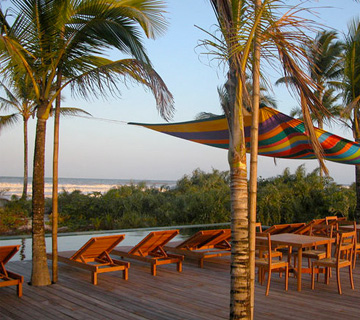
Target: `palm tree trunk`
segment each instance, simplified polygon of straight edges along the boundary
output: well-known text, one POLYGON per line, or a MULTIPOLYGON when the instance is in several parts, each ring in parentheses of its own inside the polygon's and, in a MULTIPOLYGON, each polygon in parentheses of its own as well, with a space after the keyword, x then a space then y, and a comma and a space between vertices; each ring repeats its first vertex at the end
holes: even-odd
POLYGON ((231 181, 230 185, 231 195, 231 219, 232 241, 231 268, 231 283, 230 306, 230 319, 250 319, 250 290, 249 253, 249 241, 248 208, 247 173, 245 138, 244 131, 242 101, 242 85, 236 71, 230 71, 230 81, 227 83, 230 96, 235 98, 230 100, 231 110, 233 110, 229 125, 230 129, 229 154, 230 175, 231 181))
MULTIPOLYGON (((57 239, 58 235, 58 167, 59 145, 60 107, 61 103, 61 95, 60 92, 56 99, 55 113, 54 120, 54 131, 53 154, 53 178, 52 201, 52 282, 55 283, 58 281, 58 243, 57 239)), ((61 85, 61 73, 59 70, 57 77, 57 89, 59 89, 61 85)))
POLYGON ((44 218, 45 209, 44 206, 44 175, 45 153, 46 120, 38 116, 36 132, 33 173, 33 180, 32 213, 32 268, 31 283, 35 286, 42 286, 50 284, 50 277, 47 263, 45 239, 44 218))
MULTIPOLYGON (((360 166, 356 164, 355 169, 355 183, 356 201, 356 208, 354 214, 354 220, 359 221, 360 219, 360 166)), ((358 143, 360 143, 360 138, 356 138, 355 141, 358 143)))
POLYGON ((57 240, 58 230, 58 165, 59 143, 59 133, 60 103, 57 101, 61 101, 59 96, 56 101, 55 115, 54 124, 54 132, 53 169, 53 178, 52 201, 52 282, 55 283, 58 281, 58 244, 57 240))
MULTIPOLYGON (((355 165, 355 184, 356 204, 355 211, 353 215, 354 220, 358 221, 360 217, 360 167, 357 165, 355 165)), ((352 127, 353 135, 355 142, 359 143, 360 141, 360 129, 359 125, 357 109, 355 107, 353 110, 353 120, 352 127)))
MULTIPOLYGON (((318 127, 319 129, 323 129, 323 120, 324 119, 320 118, 318 120, 318 127)), ((320 167, 320 169, 319 174, 321 178, 324 176, 324 172, 323 168, 320 167)))
POLYGON ((21 198, 25 200, 27 199, 27 195, 28 175, 28 128, 27 123, 28 125, 28 119, 24 118, 24 122, 23 120, 24 125, 23 129, 24 139, 24 163, 23 182, 23 190, 21 198))
MULTIPOLYGON (((251 138, 250 163, 250 182, 249 195, 250 199, 249 218, 249 247, 250 283, 251 309, 251 319, 254 319, 254 308, 255 300, 254 302, 255 290, 255 252, 256 230, 255 226, 256 222, 257 194, 257 179, 258 157, 258 139, 259 117, 260 91, 260 44, 258 31, 258 27, 255 35, 254 50, 253 73, 253 92, 252 115, 251 138)), ((257 13, 261 5, 261 0, 256 0, 255 4, 257 13)))

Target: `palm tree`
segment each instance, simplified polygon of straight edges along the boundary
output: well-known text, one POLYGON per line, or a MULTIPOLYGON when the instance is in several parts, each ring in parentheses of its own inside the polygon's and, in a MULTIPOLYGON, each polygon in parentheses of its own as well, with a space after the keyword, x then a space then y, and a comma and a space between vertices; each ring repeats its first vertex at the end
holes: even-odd
MULTIPOLYGON (((341 97, 341 93, 337 92, 335 88, 330 88, 325 90, 322 98, 322 104, 327 111, 331 114, 333 118, 327 118, 323 113, 319 113, 320 118, 317 118, 315 114, 312 113, 311 116, 313 123, 316 123, 319 128, 323 129, 323 124, 331 125, 331 121, 332 121, 341 117, 343 113, 344 109, 342 105, 339 101, 341 97)), ((290 116, 298 118, 302 120, 302 111, 300 107, 293 107, 290 112, 290 116)))
MULTIPOLYGON (((317 110, 311 114, 312 118, 317 122, 317 126, 322 129, 324 122, 331 116, 339 116, 341 110, 340 106, 336 101, 340 96, 334 91, 341 88, 341 81, 339 81, 342 75, 343 69, 342 58, 343 44, 337 40, 337 33, 334 31, 321 31, 316 35, 315 39, 310 41, 305 47, 309 75, 317 86, 315 94, 326 110, 326 112, 320 112, 317 110)), ((290 116, 301 116, 302 112, 301 108, 294 108, 290 116)), ((275 84, 285 83, 288 81, 292 81, 291 76, 286 78, 280 78, 275 84)))
MULTIPOLYGON (((0 97, 0 110, 7 111, 14 108, 17 112, 4 116, 0 116, 0 129, 10 126, 18 122, 22 117, 23 123, 24 149, 24 161, 23 184, 23 190, 21 198, 26 200, 27 196, 28 176, 28 121, 30 118, 35 116, 36 106, 33 100, 31 100, 31 90, 30 83, 25 81, 23 77, 18 83, 13 82, 10 87, 0 81, 0 85, 3 89, 7 97, 8 98, 0 97)), ((64 116, 75 116, 81 114, 91 115, 82 109, 74 108, 61 108, 60 113, 64 116)))
MULTIPOLYGON (((343 116, 349 120, 355 141, 359 143, 360 141, 360 80, 359 76, 360 72, 360 21, 355 20, 349 25, 349 29, 345 39, 344 57, 344 69, 343 92, 344 101, 347 106, 343 116)), ((360 215, 360 166, 355 166, 356 197, 357 201, 355 213, 355 219, 359 221, 360 215)))
POLYGON ((46 124, 53 104, 63 88, 70 86, 74 94, 87 99, 91 93, 95 97, 118 93, 117 81, 129 77, 149 88, 154 94, 160 114, 167 120, 173 113, 173 99, 162 79, 152 67, 141 40, 142 31, 148 37, 152 38, 164 31, 166 25, 163 15, 163 2, 158 0, 126 0, 121 1, 105 0, 25 0, 13 0, 15 15, 15 21, 10 25, 5 14, 1 11, 0 63, 3 76, 8 77, 26 73, 29 77, 33 87, 37 121, 34 158, 32 212, 33 216, 33 229, 32 238, 33 252, 31 281, 33 285, 49 285, 50 280, 46 256, 44 230, 44 165, 46 124), (103 51, 112 48, 132 57, 114 61, 101 56, 103 51), (60 87, 56 87, 56 77, 61 73, 60 87))
POLYGON ((28 85, 24 77, 17 83, 12 83, 12 89, 10 89, 2 82, 0 82, 0 86, 2 87, 7 97, 8 98, 0 97, 0 111, 7 111, 10 109, 15 109, 16 112, 9 115, 0 117, 0 129, 5 127, 17 123, 22 117, 23 125, 23 146, 24 150, 23 175, 23 190, 21 198, 26 200, 27 196, 28 174, 28 121, 31 116, 34 116, 36 106, 29 96, 28 85))
MULTIPOLYGON (((273 50, 277 50, 277 56, 282 64, 285 76, 293 76, 296 81, 292 84, 302 97, 305 116, 305 122, 315 150, 322 164, 320 146, 316 138, 313 126, 309 117, 309 109, 315 109, 319 107, 318 99, 314 97, 312 83, 301 70, 301 57, 302 51, 298 45, 308 40, 301 30, 308 21, 302 19, 295 16, 294 12, 289 11, 280 18, 276 17, 272 9, 282 1, 264 0, 259 6, 259 2, 235 0, 209 0, 212 6, 218 22, 222 38, 213 37, 214 41, 204 40, 203 45, 217 48, 219 55, 225 59, 228 65, 228 80, 225 86, 229 97, 229 102, 225 114, 228 120, 229 132, 229 162, 230 168, 232 249, 231 270, 231 298, 230 319, 251 319, 251 306, 252 294, 249 281, 251 270, 254 266, 250 264, 249 231, 248 208, 246 152, 244 134, 244 101, 247 97, 245 82, 246 76, 250 61, 250 54, 253 43, 255 31, 259 29, 261 36, 259 40, 262 45, 262 50, 267 49, 266 56, 274 56, 273 50), (289 27, 295 29, 289 33, 289 27)), ((255 87, 254 92, 260 92, 255 87)))

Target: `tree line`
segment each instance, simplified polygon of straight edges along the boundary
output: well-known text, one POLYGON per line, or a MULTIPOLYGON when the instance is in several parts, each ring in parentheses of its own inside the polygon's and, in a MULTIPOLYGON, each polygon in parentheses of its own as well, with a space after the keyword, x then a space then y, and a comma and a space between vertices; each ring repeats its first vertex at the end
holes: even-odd
MULTIPOLYGON (((119 186, 111 189, 104 193, 96 192, 85 194, 78 190, 72 192, 62 191, 59 195, 59 225, 63 231, 108 230, 183 225, 222 223, 230 222, 230 183, 229 172, 214 170, 208 173, 196 168, 191 175, 186 175, 177 181, 173 188, 148 186, 144 183, 119 186)), ((346 187, 336 184, 331 177, 322 177, 317 169, 307 174, 304 165, 300 165, 293 174, 288 167, 282 174, 274 177, 259 179, 258 186, 257 220, 268 226, 275 224, 301 222, 336 214, 352 218, 356 207, 355 186, 346 187)), ((25 225, 26 217, 30 217, 31 209, 31 202, 14 196, 6 206, 0 209, 0 232, 25 232, 21 227, 25 225)), ((46 212, 51 215, 51 199, 46 199, 46 212)))

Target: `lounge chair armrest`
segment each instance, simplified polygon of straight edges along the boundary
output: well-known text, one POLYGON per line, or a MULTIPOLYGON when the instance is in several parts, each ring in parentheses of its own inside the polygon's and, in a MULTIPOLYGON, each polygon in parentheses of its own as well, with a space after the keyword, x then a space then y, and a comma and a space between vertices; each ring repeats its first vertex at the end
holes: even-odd
POLYGON ((168 252, 167 256, 172 258, 176 258, 179 259, 184 260, 184 256, 183 255, 173 254, 169 254, 168 252))
POLYGON ((123 265, 128 268, 130 268, 130 264, 129 262, 115 259, 112 259, 114 263, 115 264, 119 265, 123 265))

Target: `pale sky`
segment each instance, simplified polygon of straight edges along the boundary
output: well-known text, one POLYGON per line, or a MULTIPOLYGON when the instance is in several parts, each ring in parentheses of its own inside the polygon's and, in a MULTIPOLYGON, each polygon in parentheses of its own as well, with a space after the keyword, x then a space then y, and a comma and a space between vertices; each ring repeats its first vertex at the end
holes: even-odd
MULTIPOLYGON (((143 128, 127 125, 121 122, 135 122, 158 123, 164 122, 157 112, 153 95, 135 84, 121 85, 122 99, 95 100, 89 101, 73 99, 67 90, 64 94, 63 106, 75 106, 86 110, 96 118, 117 120, 120 122, 111 122, 71 117, 61 119, 59 172, 59 176, 65 178, 99 178, 176 180, 198 168, 208 172, 213 169, 228 170, 227 151, 175 138, 143 128)), ((209 31, 214 31, 215 18, 208 0, 168 0, 168 9, 169 27, 167 33, 157 40, 146 41, 146 46, 155 69, 162 77, 174 96, 176 111, 173 122, 192 120, 201 110, 220 114, 217 86, 224 84, 224 70, 218 68, 216 63, 209 64, 207 57, 200 54, 206 51, 202 48, 196 48, 199 40, 207 37, 204 32, 195 27, 195 25, 209 31)), ((18 125, 0 132, 0 176, 23 176, 23 157, 22 124, 18 125)), ((360 10, 360 4, 350 0, 320 0, 307 3, 318 8, 318 22, 342 32, 346 32, 348 22, 357 17, 360 10)), ((309 172, 318 166, 316 161, 278 159, 276 165, 272 158, 259 157, 259 175, 265 178, 281 174, 287 166, 293 171, 304 162, 309 172)), ((338 183, 349 184, 354 181, 354 166, 342 165, 327 161, 330 174, 338 183)), ((299 104, 287 93, 285 88, 274 87, 274 95, 277 102, 279 111, 289 114, 291 108, 299 104)), ((46 165, 46 176, 51 177, 53 121, 49 118, 47 130, 46 165)), ((29 175, 32 176, 32 163, 35 120, 30 119, 29 148, 30 152, 29 175)), ((334 126, 329 131, 353 140, 350 131, 334 126)), ((273 82, 282 75, 273 73, 271 80, 273 82)), ((115 59, 123 57, 114 53, 110 57, 115 59)))

